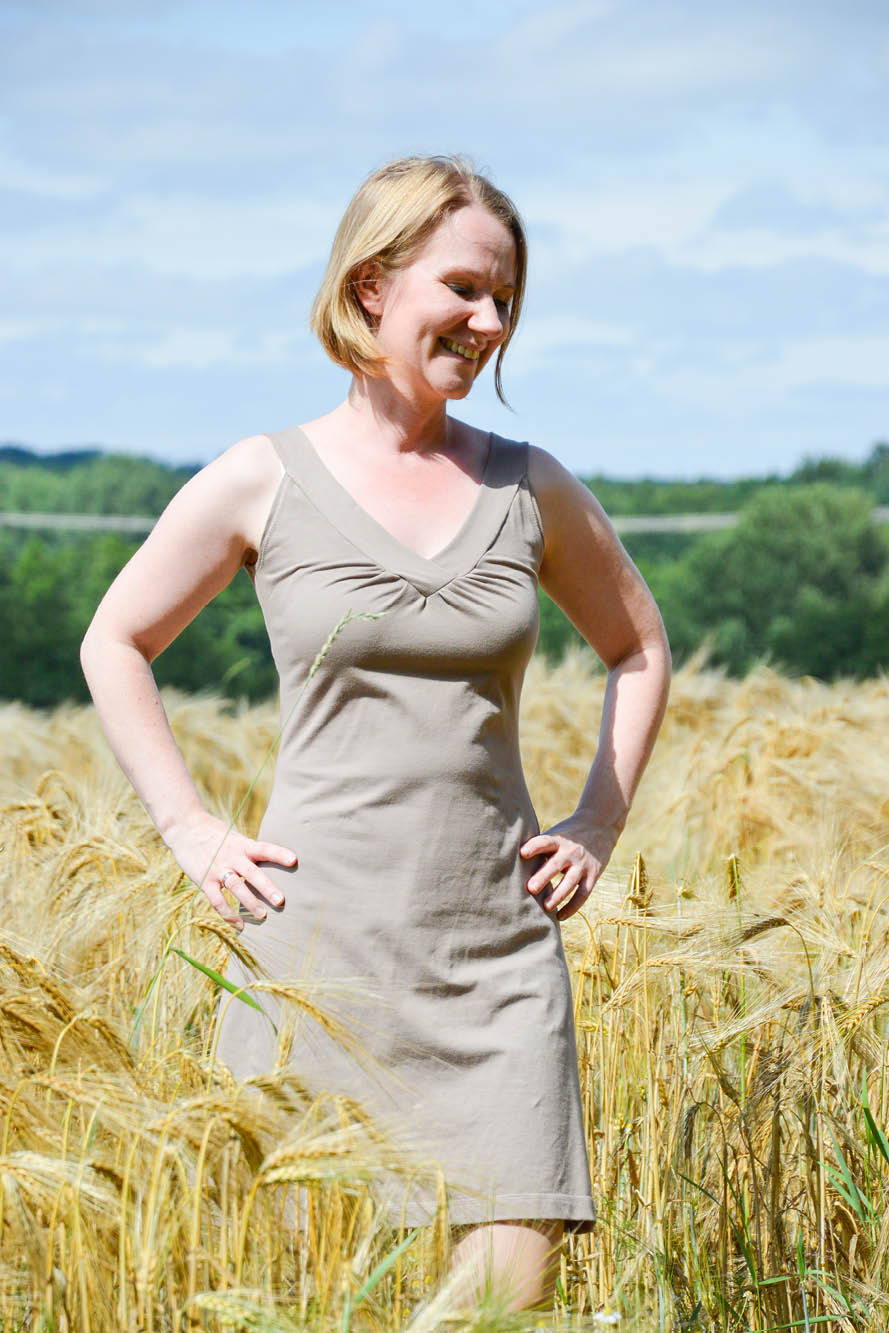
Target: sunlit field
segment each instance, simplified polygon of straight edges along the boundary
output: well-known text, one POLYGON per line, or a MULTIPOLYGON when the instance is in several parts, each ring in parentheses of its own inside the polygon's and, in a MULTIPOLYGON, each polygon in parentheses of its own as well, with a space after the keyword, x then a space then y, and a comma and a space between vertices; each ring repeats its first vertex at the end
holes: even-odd
MULTIPOLYGON (((434 1170, 381 1137, 352 1103, 309 1100, 282 1044, 279 1069, 242 1087, 213 1059, 213 1018, 228 949, 243 945, 181 874, 111 758, 91 709, 71 706, 43 716, 10 704, 0 708, 4 750, 0 970, 0 1329, 107 1331, 443 1329, 883 1329, 889 1327, 889 681, 825 685, 759 671, 739 683, 695 665, 676 673, 667 720, 615 859, 584 911, 565 923, 598 1226, 567 1243, 553 1312, 505 1316, 493 1300, 462 1311, 447 1284, 447 1217, 420 1233, 393 1227, 375 1208, 374 1179, 434 1170)), ((578 655, 553 670, 535 659, 525 685, 522 753, 542 828, 571 811, 594 751, 604 680, 578 655)), ((174 730, 210 807, 255 833, 270 788, 277 709, 166 695, 174 730)), ((266 983, 315 1021, 325 1021, 322 999, 296 977, 266 983)))

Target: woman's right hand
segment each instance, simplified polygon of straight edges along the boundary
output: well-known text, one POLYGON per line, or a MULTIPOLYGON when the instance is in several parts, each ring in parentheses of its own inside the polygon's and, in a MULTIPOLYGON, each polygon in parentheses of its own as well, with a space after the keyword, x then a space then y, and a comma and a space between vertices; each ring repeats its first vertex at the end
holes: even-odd
POLYGON ((205 810, 164 838, 177 862, 189 879, 203 891, 210 903, 222 917, 239 931, 244 929, 240 915, 230 907, 222 892, 222 880, 225 875, 225 886, 253 916, 262 919, 268 914, 264 900, 279 910, 284 904, 284 896, 257 862, 270 862, 291 868, 297 864, 297 853, 277 844, 251 839, 205 810))

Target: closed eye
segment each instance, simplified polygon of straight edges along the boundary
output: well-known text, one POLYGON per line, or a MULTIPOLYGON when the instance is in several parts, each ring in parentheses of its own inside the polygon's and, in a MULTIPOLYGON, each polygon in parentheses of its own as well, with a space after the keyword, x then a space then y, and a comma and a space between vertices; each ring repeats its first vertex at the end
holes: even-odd
MULTIPOLYGON (((462 284, 452 282, 447 284, 450 289, 458 295, 467 299, 473 299, 474 295, 473 289, 462 284)), ((495 297, 494 299, 497 307, 509 316, 511 309, 511 298, 495 297)))

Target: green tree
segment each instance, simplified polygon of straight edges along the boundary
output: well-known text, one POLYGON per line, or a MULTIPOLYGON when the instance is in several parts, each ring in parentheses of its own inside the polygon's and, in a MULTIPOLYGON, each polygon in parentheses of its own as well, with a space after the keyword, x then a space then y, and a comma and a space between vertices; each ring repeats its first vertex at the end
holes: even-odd
POLYGON ((69 465, 58 459, 47 461, 35 455, 28 462, 26 451, 19 451, 11 457, 0 458, 0 510, 84 513, 157 515, 195 470, 192 466, 174 468, 155 461, 116 455, 93 456, 76 454, 69 465))
POLYGON ((882 505, 889 505, 889 442, 878 442, 873 448, 864 465, 863 470, 865 483, 872 492, 877 502, 882 505))
POLYGON ((714 659, 741 675, 757 660, 765 657, 789 669, 829 679, 841 675, 859 675, 889 665, 889 625, 881 614, 889 547, 871 519, 872 497, 858 490, 821 482, 792 488, 776 487, 760 492, 742 511, 736 528, 706 536, 683 558, 653 580, 675 652, 682 657, 707 638, 714 659))
MULTIPOLYGON (((36 707, 50 707, 66 700, 85 701, 89 697, 78 659, 81 639, 106 589, 134 551, 136 544, 113 534, 29 535, 22 541, 9 531, 0 533, 0 615, 6 631, 0 639, 0 697, 17 699, 36 707)), ((261 612, 248 576, 242 570, 152 664, 157 681, 190 692, 206 691, 257 700, 274 695, 277 682, 261 612)))
POLYGON ((70 611, 70 581, 61 576, 56 552, 36 535, 30 535, 17 551, 4 591, 8 607, 0 649, 0 693, 39 707, 49 707, 66 698, 83 698, 86 690, 78 685, 71 661, 76 662, 79 641, 72 625, 70 611))

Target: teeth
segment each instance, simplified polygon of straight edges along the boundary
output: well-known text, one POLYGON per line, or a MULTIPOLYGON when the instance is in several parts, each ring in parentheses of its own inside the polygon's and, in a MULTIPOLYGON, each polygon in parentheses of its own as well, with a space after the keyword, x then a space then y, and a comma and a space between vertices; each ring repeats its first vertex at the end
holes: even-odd
POLYGON ((441 340, 447 349, 457 353, 467 359, 474 360, 478 360, 481 351, 468 348, 447 338, 443 337, 441 340))

